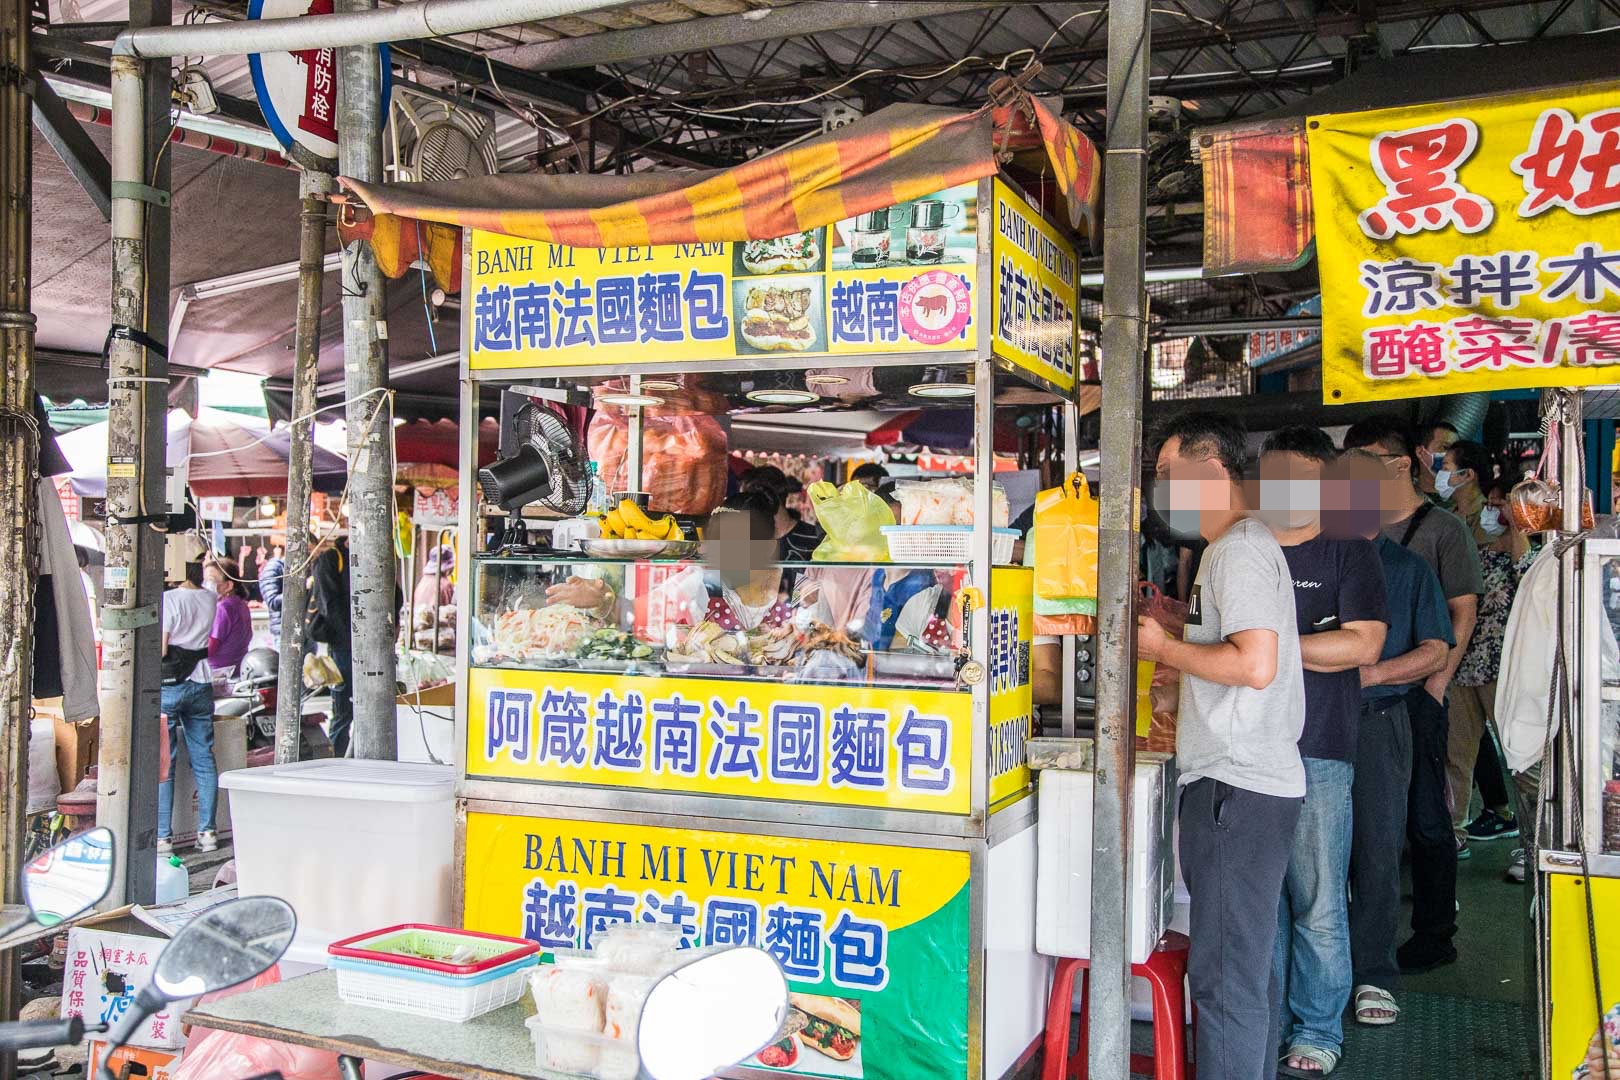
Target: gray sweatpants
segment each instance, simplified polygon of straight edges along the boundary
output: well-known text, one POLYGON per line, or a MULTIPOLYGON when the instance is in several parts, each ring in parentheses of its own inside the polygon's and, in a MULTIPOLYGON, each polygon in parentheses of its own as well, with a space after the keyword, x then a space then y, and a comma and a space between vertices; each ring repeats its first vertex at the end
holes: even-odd
POLYGON ((1204 777, 1187 785, 1180 794, 1180 859, 1190 897, 1188 977, 1194 1006, 1198 1009, 1196 1058, 1199 1080, 1274 1080, 1278 1060, 1280 991, 1272 961, 1277 925, 1276 915, 1303 799, 1263 795, 1204 777))

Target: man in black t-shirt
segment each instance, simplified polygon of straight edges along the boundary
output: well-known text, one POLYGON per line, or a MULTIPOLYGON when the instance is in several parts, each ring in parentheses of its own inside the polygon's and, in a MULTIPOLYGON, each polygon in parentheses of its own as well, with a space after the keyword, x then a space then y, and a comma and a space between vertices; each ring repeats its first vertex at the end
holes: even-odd
POLYGON ((1388 624, 1382 568, 1374 546, 1364 539, 1323 535, 1320 524, 1320 484, 1323 470, 1336 456, 1332 441, 1318 429, 1295 426, 1272 433, 1261 450, 1259 502, 1261 514, 1277 538, 1292 576, 1305 689, 1305 725, 1299 744, 1308 783, 1281 900, 1275 962, 1283 996, 1285 1052, 1279 1066, 1287 1075, 1323 1074, 1337 1065, 1343 1038, 1341 1018, 1351 993, 1351 957, 1346 893, 1352 833, 1350 807, 1360 705, 1360 667, 1377 661, 1388 624))

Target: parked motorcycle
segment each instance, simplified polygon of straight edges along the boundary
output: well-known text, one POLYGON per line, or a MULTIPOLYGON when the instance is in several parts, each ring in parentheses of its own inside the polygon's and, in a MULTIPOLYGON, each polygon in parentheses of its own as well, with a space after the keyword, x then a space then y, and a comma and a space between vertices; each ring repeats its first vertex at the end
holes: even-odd
MULTIPOLYGON (((742 947, 706 955, 673 971, 655 983, 642 1009, 636 1042, 645 1080, 702 1080, 753 1055, 779 1038, 788 1013, 788 985, 776 957, 758 948, 742 947)), ((293 939, 297 923, 292 907, 276 897, 234 899, 208 909, 176 933, 159 954, 150 983, 142 987, 112 1030, 97 1080, 121 1080, 106 1064, 147 1019, 173 1002, 223 990, 256 978, 278 962, 293 939)), ((50 927, 93 909, 111 887, 115 865, 113 833, 104 827, 73 838, 41 855, 24 868, 24 894, 29 914, 0 932, 8 935, 31 920, 50 927)), ((77 1044, 89 1033, 107 1031, 107 1025, 85 1025, 79 1017, 70 1020, 0 1023, 0 1051, 77 1044)), ((344 1077, 360 1077, 358 1058, 339 1058, 344 1077)), ((281 1080, 273 1072, 253 1080, 281 1080)))
MULTIPOLYGON (((267 648, 256 648, 246 653, 238 668, 237 680, 232 684, 232 697, 215 700, 215 716, 239 716, 245 719, 248 751, 274 747, 279 693, 278 654, 267 648)), ((299 759, 304 760, 333 757, 330 740, 322 727, 327 715, 317 712, 305 712, 301 718, 299 759)))

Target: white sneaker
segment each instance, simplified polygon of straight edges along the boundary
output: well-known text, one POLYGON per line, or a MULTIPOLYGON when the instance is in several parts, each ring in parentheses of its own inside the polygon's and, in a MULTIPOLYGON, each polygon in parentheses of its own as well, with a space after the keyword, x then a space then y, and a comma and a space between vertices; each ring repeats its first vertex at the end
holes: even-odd
POLYGON ((217 836, 215 830, 199 831, 195 847, 198 852, 211 852, 216 850, 218 846, 217 836))
POLYGON ((1504 880, 1510 883, 1519 884, 1524 884, 1526 880, 1526 856, 1525 849, 1519 848, 1512 852, 1510 862, 1504 874, 1504 880))
POLYGON ((156 852, 159 856, 172 854, 174 849, 172 838, 163 837, 158 839, 156 843, 156 852))

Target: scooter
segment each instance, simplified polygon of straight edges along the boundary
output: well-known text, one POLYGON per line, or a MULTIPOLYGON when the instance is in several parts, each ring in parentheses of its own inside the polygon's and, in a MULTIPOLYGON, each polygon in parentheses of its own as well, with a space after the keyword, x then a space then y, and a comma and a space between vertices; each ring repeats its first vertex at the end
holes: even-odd
MULTIPOLYGON (((642 1009, 636 1040, 643 1080, 702 1080, 745 1060, 779 1039, 789 1013, 788 982, 774 955, 754 947, 739 947, 699 957, 667 974, 653 986, 642 1009)), ((276 897, 234 899, 209 909, 176 933, 159 954, 150 982, 140 990, 109 1036, 109 1048, 96 1080, 120 1080, 105 1063, 147 1019, 175 1001, 227 989, 257 977, 279 961, 293 939, 298 920, 291 906, 276 897)), ((33 921, 45 926, 59 925, 92 909, 108 893, 114 874, 114 836, 103 827, 70 839, 25 866, 24 893, 28 915, 0 931, 0 938, 33 921)), ((88 1026, 77 1017, 70 1020, 0 1023, 0 1051, 75 1044, 89 1032, 106 1031, 106 1025, 88 1026)), ((361 1075, 358 1058, 340 1057, 341 1072, 351 1080, 361 1075)), ((282 1080, 279 1073, 268 1073, 252 1080, 282 1080)))
MULTIPOLYGON (((269 649, 259 648, 248 651, 239 665, 237 679, 232 685, 232 696, 215 700, 215 716, 241 716, 246 724, 247 745, 250 752, 274 747, 279 694, 278 654, 269 649)), ((299 760, 333 757, 331 742, 322 727, 326 719, 325 713, 305 712, 301 717, 299 760)))

